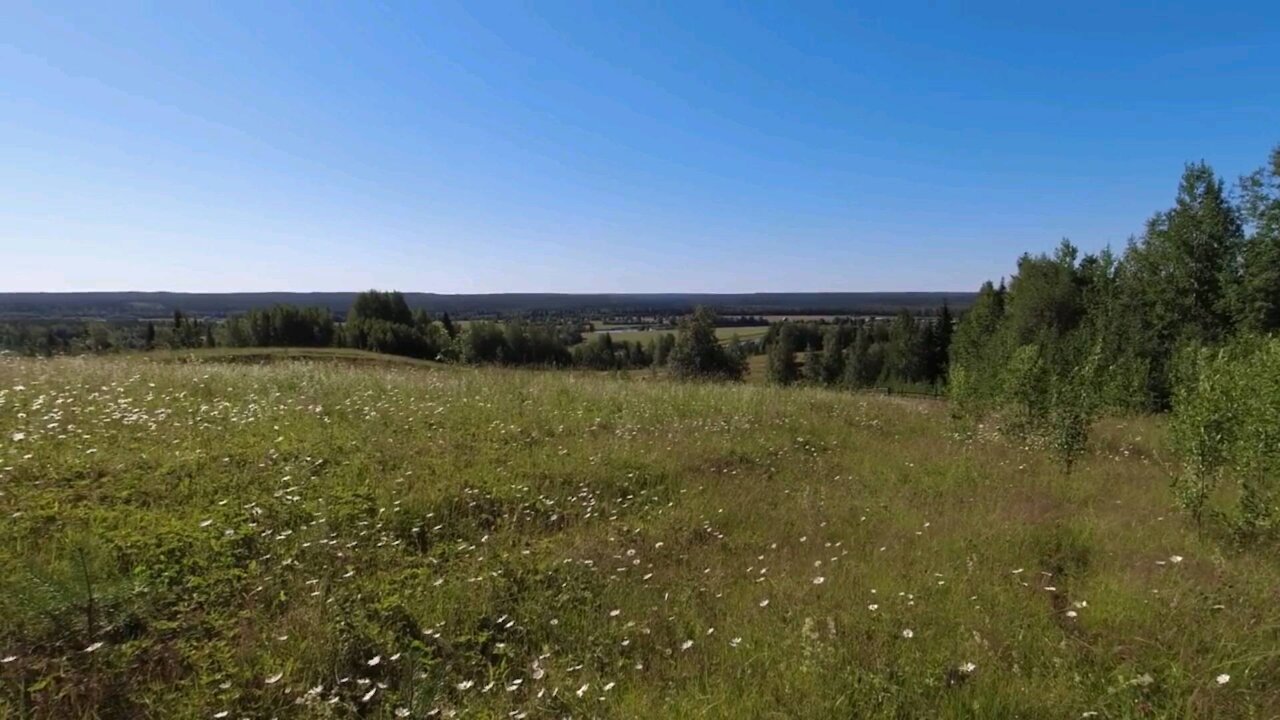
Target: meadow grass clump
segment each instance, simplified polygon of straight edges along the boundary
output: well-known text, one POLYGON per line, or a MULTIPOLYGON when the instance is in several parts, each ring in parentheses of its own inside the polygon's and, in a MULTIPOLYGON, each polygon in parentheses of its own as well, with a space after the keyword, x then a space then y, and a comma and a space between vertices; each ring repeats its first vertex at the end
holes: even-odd
POLYGON ((1273 598, 1280 574, 1266 546, 1225 547, 1178 514, 1169 499, 1162 427, 1150 419, 1103 420, 1066 480, 1050 453, 987 435, 953 436, 944 403, 801 389, 631 380, 588 373, 287 361, 263 365, 179 364, 124 357, 0 362, 0 631, 0 716, 49 718, 372 717, 867 717, 1271 717, 1280 712, 1280 660, 1273 598))

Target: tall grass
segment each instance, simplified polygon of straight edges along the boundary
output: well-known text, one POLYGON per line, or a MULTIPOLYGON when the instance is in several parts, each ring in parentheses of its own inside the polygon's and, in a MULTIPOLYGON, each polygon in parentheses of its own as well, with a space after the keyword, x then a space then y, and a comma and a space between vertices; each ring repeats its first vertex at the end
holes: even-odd
POLYGON ((265 366, 173 365, 123 358, 0 362, 0 660, 0 716, 58 718, 121 717, 513 717, 884 718, 1273 717, 1280 713, 1280 636, 1275 597, 1280 571, 1266 548, 1228 552, 1171 511, 1161 428, 1145 419, 1108 422, 1068 478, 1047 454, 976 433, 955 435, 942 403, 800 389, 630 381, 587 373, 280 363, 265 366))

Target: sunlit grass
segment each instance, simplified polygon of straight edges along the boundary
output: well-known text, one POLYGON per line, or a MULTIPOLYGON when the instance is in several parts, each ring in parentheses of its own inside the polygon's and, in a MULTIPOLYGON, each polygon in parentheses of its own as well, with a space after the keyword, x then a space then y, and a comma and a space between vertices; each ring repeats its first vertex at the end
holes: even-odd
POLYGON ((123 358, 0 361, 0 660, 0 715, 47 717, 395 717, 866 717, 1273 717, 1280 713, 1280 574, 1271 549, 1234 551, 1202 536, 1171 510, 1160 425, 1148 419, 1109 422, 1097 433, 1092 453, 1066 478, 1044 454, 989 437, 954 437, 945 404, 800 389, 623 381, 600 374, 293 362, 264 365, 175 364, 123 358))

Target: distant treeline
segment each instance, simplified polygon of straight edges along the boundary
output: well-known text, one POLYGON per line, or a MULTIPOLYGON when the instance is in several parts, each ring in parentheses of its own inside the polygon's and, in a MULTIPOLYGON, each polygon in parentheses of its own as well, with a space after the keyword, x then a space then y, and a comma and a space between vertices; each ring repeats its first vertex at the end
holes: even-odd
MULTIPOLYGON (((888 292, 882 293, 626 294, 557 294, 551 293, 448 295, 429 293, 404 293, 407 307, 436 315, 449 314, 456 319, 522 319, 534 322, 554 322, 616 316, 660 318, 659 323, 674 325, 697 307, 708 307, 725 317, 741 315, 891 315, 904 309, 917 314, 934 311, 945 301, 957 308, 968 307, 974 293, 888 292)), ((224 318, 277 305, 325 308, 341 321, 356 300, 357 293, 225 293, 97 292, 89 293, 0 293, 0 319, 153 320, 167 319, 175 310, 203 318, 224 318)))
POLYGON ((798 322, 786 321, 772 324, 761 343, 767 352, 766 379, 771 383, 785 385, 800 382, 808 384, 849 388, 890 387, 938 389, 946 382, 954 318, 946 303, 934 317, 920 319, 903 310, 890 321, 867 319, 798 322), (796 361, 799 352, 803 352, 803 363, 796 361))

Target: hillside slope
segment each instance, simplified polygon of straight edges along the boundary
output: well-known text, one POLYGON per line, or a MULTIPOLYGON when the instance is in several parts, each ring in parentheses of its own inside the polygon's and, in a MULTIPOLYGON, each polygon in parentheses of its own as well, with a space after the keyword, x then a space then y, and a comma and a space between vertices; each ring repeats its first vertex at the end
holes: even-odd
POLYGON ((1158 428, 1149 420, 1111 424, 1070 479, 1034 450, 952 435, 944 405, 815 391, 630 382, 584 373, 282 363, 263 365, 172 364, 122 359, 0 360, 0 621, 0 715, 8 717, 389 717, 832 718, 1275 717, 1280 711, 1279 567, 1262 552, 1230 552, 1199 536, 1170 510, 1158 428))

